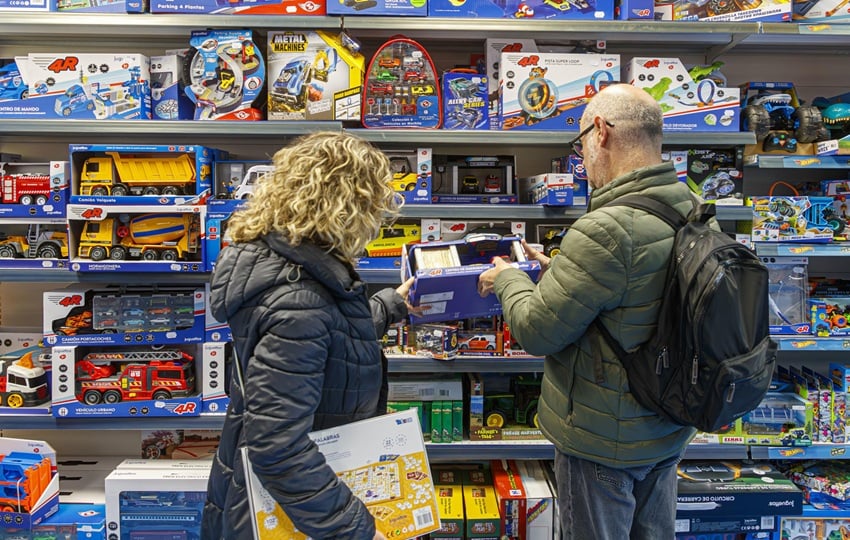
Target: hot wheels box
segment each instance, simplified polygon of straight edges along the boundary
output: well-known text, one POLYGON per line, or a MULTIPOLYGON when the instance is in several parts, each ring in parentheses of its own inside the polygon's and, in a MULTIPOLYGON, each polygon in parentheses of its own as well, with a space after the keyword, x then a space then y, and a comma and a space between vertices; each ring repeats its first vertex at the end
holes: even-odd
POLYGON ((513 266, 525 272, 535 280, 541 268, 537 261, 527 261, 518 238, 507 238, 483 235, 479 238, 405 246, 402 258, 402 274, 404 278, 415 277, 415 282, 410 292, 410 300, 415 305, 428 305, 429 309, 416 318, 421 323, 453 320, 474 317, 483 317, 501 314, 502 307, 493 293, 484 298, 480 297, 477 290, 478 276, 492 266, 491 260, 495 257, 508 258, 513 266))
POLYGON ((326 0, 171 0, 151 0, 151 13, 202 13, 248 15, 326 15, 326 0))
POLYGON ((89 289, 77 287, 70 287, 63 290, 45 292, 43 308, 44 321, 43 330, 45 342, 50 345, 82 345, 173 344, 200 343, 204 341, 205 294, 203 289, 172 287, 159 287, 155 291, 150 288, 117 288, 89 289))
POLYGON ((195 359, 200 359, 200 347, 162 348, 141 345, 127 348, 53 347, 53 412, 55 417, 161 417, 198 416, 201 411, 201 375, 195 359))
POLYGON ((716 516, 763 515, 778 515, 791 516, 802 514, 802 493, 794 484, 767 462, 737 461, 686 461, 680 463, 677 470, 678 476, 677 518, 693 517, 712 518, 716 516))
POLYGON ((502 3, 491 0, 469 0, 465 2, 460 2, 449 0, 428 0, 428 15, 432 17, 492 18, 511 19, 559 19, 582 20, 612 20, 614 15, 614 0, 531 0, 514 4, 502 3))
POLYGON ((159 468, 120 468, 113 471, 106 479, 106 520, 110 538, 124 539, 149 538, 151 523, 170 527, 167 532, 175 531, 181 538, 200 538, 201 518, 209 475, 209 469, 161 468, 164 462, 157 461, 159 468))
POLYGON ((23 529, 28 531, 59 510, 59 483, 55 451, 45 441, 9 438, 3 437, 0 441, 0 471, 2 471, 3 499, 0 509, 0 534, 5 529, 23 529))
POLYGON ((743 151, 741 147, 726 149, 692 149, 687 152, 687 169, 686 184, 707 202, 725 206, 743 206, 744 202, 743 191, 743 151))
POLYGON ((149 76, 150 63, 148 57, 140 54, 50 53, 31 53, 27 56, 16 57, 16 64, 29 90, 27 99, 0 102, 0 117, 12 118, 79 119, 151 119, 149 76))
POLYGON ((813 197, 763 196, 753 198, 752 204, 754 214, 751 234, 753 242, 774 242, 785 241, 808 242, 831 242, 834 234, 823 217, 823 208, 832 206, 832 199, 827 197, 813 197))
POLYGON ((203 238, 206 207, 202 206, 82 205, 68 205, 71 269, 75 271, 114 271, 169 272, 204 272, 206 268, 203 238))
POLYGON ((818 297, 809 300, 812 327, 815 334, 822 337, 833 336, 846 336, 850 335, 850 323, 847 322, 850 317, 850 297, 818 297))
POLYGON ((662 108, 665 131, 739 131, 740 123, 740 89, 722 87, 709 77, 696 81, 678 58, 668 58, 639 57, 634 59, 625 67, 624 80, 635 86, 643 89, 657 101, 662 108))
POLYGON ((318 30, 305 31, 270 32, 268 36, 268 120, 359 120, 361 115, 361 96, 366 59, 359 52, 359 45, 343 34, 318 30))
POLYGON ((183 205, 200 204, 211 195, 212 167, 214 159, 220 151, 197 145, 77 145, 70 145, 71 172, 71 203, 93 205, 183 205))
POLYGON ((500 129, 505 130, 578 130, 579 121, 587 102, 607 83, 620 80, 620 55, 613 54, 524 53, 504 52, 501 57, 500 104, 500 129))
POLYGON ((0 218, 65 218, 65 210, 70 194, 70 170, 68 161, 51 161, 42 163, 0 162, 0 181, 2 185, 0 192, 0 218))

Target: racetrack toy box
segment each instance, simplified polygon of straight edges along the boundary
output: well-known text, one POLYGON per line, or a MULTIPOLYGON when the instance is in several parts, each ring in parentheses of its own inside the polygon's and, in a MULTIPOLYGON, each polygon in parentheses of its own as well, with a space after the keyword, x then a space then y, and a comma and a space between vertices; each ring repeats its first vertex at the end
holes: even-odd
POLYGON ((145 345, 124 348, 53 347, 53 412, 56 417, 168 417, 197 416, 201 413, 201 372, 200 368, 201 354, 199 346, 158 348, 145 345))
POLYGON ((624 74, 624 81, 644 90, 658 102, 663 112, 664 131, 695 131, 710 132, 723 131, 738 132, 740 125, 740 89, 723 87, 707 75, 716 70, 716 66, 687 70, 681 60, 674 58, 639 57, 633 59, 626 67, 624 74))
POLYGON ((579 121, 587 103, 605 84, 620 80, 620 55, 614 54, 528 53, 503 52, 500 61, 500 113, 499 124, 501 130, 557 130, 578 131, 579 121))
POLYGON ((49 345, 117 345, 142 344, 146 345, 200 343, 204 340, 205 289, 170 287, 121 289, 116 288, 89 289, 78 287, 70 287, 62 290, 45 292, 43 300, 43 331, 45 343, 49 345))
POLYGON ((541 270, 538 261, 528 261, 517 237, 502 238, 500 235, 484 235, 458 240, 405 246, 402 256, 402 275, 404 279, 416 277, 410 292, 410 300, 413 305, 429 305, 429 309, 417 317, 417 323, 448 321, 476 317, 486 317, 502 314, 502 307, 494 293, 483 298, 479 296, 477 288, 479 275, 493 266, 491 262, 494 257, 506 258, 515 267, 527 273, 534 281, 541 270))
POLYGON ((793 20, 802 22, 847 23, 850 19, 850 2, 843 0, 802 0, 793 2, 793 20))
POLYGON ((423 128, 434 129, 441 126, 442 103, 439 79, 436 69, 426 50, 417 42, 407 38, 400 37, 392 39, 381 45, 370 61, 366 70, 362 108, 362 123, 365 128, 423 128))
POLYGON ((359 44, 344 34, 319 30, 305 31, 270 32, 268 36, 268 120, 359 120, 361 115, 361 96, 365 59, 359 52, 359 44))
POLYGON ((71 144, 70 148, 71 170, 71 204, 118 205, 187 205, 200 204, 211 195, 212 163, 218 151, 206 147, 194 145, 81 145, 71 144))
POLYGON ((229 15, 288 15, 292 16, 317 15, 326 15, 326 9, 325 0, 151 0, 150 9, 152 13, 207 13, 229 15))
POLYGON ((69 249, 72 270, 85 272, 92 271, 187 272, 203 272, 207 269, 204 257, 203 226, 207 206, 188 206, 74 205, 67 205, 70 238, 69 249))
POLYGON ((254 42, 251 30, 204 30, 193 31, 190 40, 191 48, 187 56, 188 61, 189 85, 185 92, 195 105, 194 120, 263 120, 263 113, 255 106, 264 88, 265 78, 265 64, 258 47, 254 42))
POLYGON ((717 0, 711 0, 704 2, 692 2, 688 0, 656 0, 654 9, 656 20, 724 21, 736 22, 745 21, 767 21, 786 22, 791 20, 792 14, 791 2, 780 0, 737 0, 733 1, 717 0))
POLYGON ((676 514, 680 518, 699 517, 754 515, 768 516, 773 515, 793 516, 802 514, 803 494, 794 484, 767 462, 737 461, 681 461, 677 469, 678 477, 676 514))
POLYGON ((151 119, 151 107, 149 77, 150 63, 148 57, 138 54, 56 53, 32 53, 16 58, 17 67, 28 88, 28 97, 24 99, 0 102, 0 118, 83 119, 151 119))

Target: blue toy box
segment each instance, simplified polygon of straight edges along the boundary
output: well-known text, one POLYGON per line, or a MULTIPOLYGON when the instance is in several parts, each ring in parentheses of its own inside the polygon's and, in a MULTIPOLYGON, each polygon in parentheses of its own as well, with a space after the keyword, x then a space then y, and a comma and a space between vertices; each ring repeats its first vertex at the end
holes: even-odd
POLYGON ((60 219, 65 217, 70 191, 70 176, 69 161, 52 161, 43 163, 0 162, 0 182, 2 186, 0 198, 0 218, 17 218, 21 219, 40 218, 60 219))
POLYGON ((463 130, 490 129, 488 110, 487 77, 472 70, 453 70, 444 73, 442 79, 444 100, 443 109, 443 129, 463 130))
POLYGON ((71 169, 71 203, 90 205, 202 205, 211 194, 213 161, 225 154, 221 151, 198 145, 77 145, 73 144, 69 146, 71 169))
POLYGON ((222 342, 218 343, 203 343, 203 367, 202 413, 225 414, 230 399, 227 395, 227 388, 230 379, 226 376, 227 372, 225 367, 228 363, 233 361, 230 357, 232 350, 230 343, 222 342))
POLYGON ((571 174, 555 173, 545 173, 524 179, 523 183, 523 187, 527 194, 530 203, 545 206, 572 206, 574 203, 574 186, 571 174))
POLYGON ((42 269, 60 269, 69 267, 69 242, 65 220, 61 218, 0 218, 0 269, 10 269, 14 270, 27 269, 37 270, 42 269))
POLYGON ((192 120, 194 113, 194 105, 186 93, 182 78, 184 63, 187 59, 181 54, 169 54, 160 56, 152 56, 150 69, 151 91, 152 119, 157 120, 192 120))
POLYGON ((654 20, 654 0, 615 0, 614 18, 618 20, 654 20))
POLYGON ((31 536, 33 540, 49 538, 67 540, 106 540, 105 523, 105 504, 77 504, 64 502, 59 505, 59 510, 39 524, 33 527, 31 536))
POLYGON ((500 69, 502 76, 500 83, 500 129, 505 130, 562 130, 576 131, 587 102, 606 84, 620 79, 620 55, 613 54, 525 53, 508 53, 501 54, 500 69))
POLYGON ((0 536, 9 539, 13 538, 7 529, 21 529, 25 531, 24 538, 29 538, 28 532, 35 526, 39 524, 59 510, 59 478, 57 472, 56 452, 45 441, 9 438, 3 437, 0 441, 0 477, 3 488, 3 503, 0 509, 0 536))
POLYGON ((148 9, 148 4, 147 0, 56 0, 56 11, 66 13, 70 12, 77 13, 145 13, 148 9))
POLYGON ((59 53, 32 53, 17 58, 16 63, 21 76, 28 87, 28 97, 23 99, 0 102, 0 117, 12 118, 75 119, 150 119, 149 58, 141 54, 59 53))
POLYGON ((524 270, 534 281, 541 270, 538 261, 527 261, 518 238, 503 238, 498 235, 482 235, 460 240, 405 246, 402 256, 402 274, 404 279, 414 277, 415 281, 410 293, 410 300, 413 305, 429 305, 429 309, 417 318, 417 323, 439 322, 476 317, 488 317, 501 314, 503 308, 494 294, 481 299, 477 291, 478 276, 486 270, 493 267, 491 260, 495 257, 508 257, 515 267, 524 270))
POLYGON ((390 160, 390 167, 392 174, 392 188, 403 197, 405 204, 430 204, 432 196, 432 148, 419 148, 415 150, 389 150, 385 152, 390 160))
POLYGON ((428 15, 432 17, 490 18, 503 19, 555 19, 578 20, 612 20, 614 13, 614 0, 513 0, 506 2, 500 2, 492 0, 468 0, 464 2, 459 2, 455 0, 428 0, 428 15))
POLYGON ((245 205, 246 200, 228 199, 210 199, 207 203, 206 232, 205 238, 206 248, 207 271, 214 271, 216 261, 221 251, 229 243, 226 233, 226 223, 235 211, 245 205))
POLYGON ((327 0, 327 15, 360 15, 373 16, 377 15, 400 16, 417 16, 424 17, 428 15, 428 5, 431 0, 327 0))

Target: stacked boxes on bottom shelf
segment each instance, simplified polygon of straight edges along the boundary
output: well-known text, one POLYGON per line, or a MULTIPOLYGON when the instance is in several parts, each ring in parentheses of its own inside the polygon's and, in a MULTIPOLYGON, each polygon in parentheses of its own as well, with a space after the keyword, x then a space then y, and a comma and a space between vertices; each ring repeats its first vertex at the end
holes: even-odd
POLYGON ((0 443, 0 498, 0 536, 6 528, 24 529, 28 530, 40 523, 58 510, 59 481, 57 473, 56 453, 48 444, 42 441, 7 438, 1 438, 0 443))

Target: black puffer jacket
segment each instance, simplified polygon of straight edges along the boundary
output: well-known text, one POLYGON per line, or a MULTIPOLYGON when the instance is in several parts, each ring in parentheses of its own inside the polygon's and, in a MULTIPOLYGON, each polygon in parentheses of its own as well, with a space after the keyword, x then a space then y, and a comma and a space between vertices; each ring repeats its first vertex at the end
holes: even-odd
POLYGON ((363 505, 336 476, 306 434, 317 429, 323 429, 370 417, 379 412, 379 400, 384 381, 381 352, 377 339, 391 322, 401 319, 407 312, 402 298, 389 288, 368 300, 366 286, 350 267, 311 243, 292 247, 279 235, 269 235, 259 240, 228 247, 220 256, 211 282, 211 310, 218 319, 229 321, 245 383, 244 393, 233 372, 230 377, 230 398, 221 443, 211 471, 201 537, 205 540, 253 539, 240 447, 247 447, 256 475, 301 531, 316 539, 371 540, 375 534, 374 520, 363 505))

